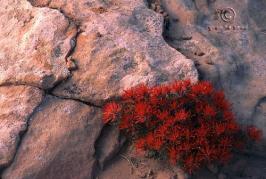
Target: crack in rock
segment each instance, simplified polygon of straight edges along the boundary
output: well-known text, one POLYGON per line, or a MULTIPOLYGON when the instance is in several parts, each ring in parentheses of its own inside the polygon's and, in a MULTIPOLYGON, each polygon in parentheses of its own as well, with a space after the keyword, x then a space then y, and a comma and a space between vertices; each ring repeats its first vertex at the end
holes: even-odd
POLYGON ((33 7, 44 8, 44 7, 56 10, 62 14, 69 22, 69 25, 74 24, 75 28, 76 28, 76 32, 72 38, 71 36, 70 43, 70 48, 66 54, 65 57, 65 61, 69 70, 70 70, 70 74, 67 78, 57 82, 52 88, 47 90, 49 95, 50 93, 58 86, 65 81, 67 81, 71 76, 71 72, 77 68, 77 64, 75 63, 74 59, 71 58, 71 55, 74 53, 76 46, 78 36, 83 32, 80 27, 80 23, 72 18, 71 18, 64 13, 64 11, 59 8, 51 8, 50 6, 50 2, 51 4, 52 0, 49 0, 46 4, 38 5, 37 5, 38 3, 35 4, 34 1, 28 0, 27 0, 33 7))
POLYGON ((2 176, 2 172, 3 173, 5 169, 9 168, 10 164, 11 166, 14 161, 16 157, 18 151, 20 147, 23 140, 23 139, 27 133, 30 123, 30 121, 33 115, 38 112, 39 105, 40 106, 41 106, 43 101, 42 99, 42 102, 36 106, 32 113, 29 116, 26 120, 27 121, 26 124, 25 130, 19 132, 19 140, 17 146, 16 144, 15 154, 11 161, 5 166, 4 167, 0 169, 0 176, 2 176))
POLYGON ((95 150, 93 145, 99 136, 103 126, 101 119, 101 110, 75 101, 62 99, 48 95, 45 98, 39 106, 29 122, 28 129, 24 134, 15 158, 11 165, 4 171, 2 177, 6 179, 11 178, 66 178, 70 177, 85 178, 92 178, 96 169, 96 160, 94 157, 95 150))
POLYGON ((17 86, 0 87, 1 94, 0 97, 0 105, 1 109, 0 114, 0 142, 1 146, 0 151, 1 158, 0 159, 0 173, 2 173, 4 169, 8 168, 13 162, 19 147, 29 126, 29 122, 33 114, 35 114, 37 107, 41 104, 44 97, 44 93, 40 90, 36 88, 27 86, 20 85, 17 86), (13 104, 15 106, 9 106, 13 104))

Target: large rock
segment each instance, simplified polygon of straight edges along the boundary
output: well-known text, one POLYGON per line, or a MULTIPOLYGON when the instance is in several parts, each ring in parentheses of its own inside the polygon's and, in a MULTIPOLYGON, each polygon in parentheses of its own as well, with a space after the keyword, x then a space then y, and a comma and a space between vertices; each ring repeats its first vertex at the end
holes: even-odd
POLYGON ((51 88, 58 82, 68 77, 70 72, 69 71, 66 64, 66 57, 71 49, 70 41, 76 32, 75 26, 57 10, 46 8, 38 8, 32 7, 28 1, 24 0, 0 0, 0 51, 0 85, 9 84, 23 84, 30 85, 46 89, 51 88))
POLYGON ((3 174, 3 179, 24 179, 28 178, 35 179, 47 178, 68 179, 72 178, 85 179, 92 178, 95 171, 96 164, 94 144, 100 134, 102 127, 101 114, 100 110, 72 100, 64 100, 49 96, 47 96, 37 112, 32 116, 29 128, 24 138, 23 139, 15 159, 12 164, 3 174))
POLYGON ((43 94, 40 90, 32 87, 20 86, 12 86, 8 87, 0 87, 0 170, 4 167, 8 166, 13 159, 16 152, 17 147, 20 140, 20 135, 24 133, 27 128, 27 123, 35 108, 38 106, 42 99, 43 94))
POLYGON ((266 130, 265 120, 256 118, 252 119, 256 106, 266 95, 266 62, 265 58, 266 44, 266 36, 265 32, 266 26, 265 20, 266 14, 266 3, 259 0, 245 0, 241 1, 235 0, 213 1, 201 0, 197 1, 175 0, 161 0, 163 9, 168 13, 164 32, 164 36, 168 43, 196 63, 201 79, 210 80, 219 88, 224 90, 228 99, 233 103, 233 108, 239 119, 239 121, 245 124, 255 124, 261 129, 266 130), (224 10, 227 8, 232 8, 221 14, 217 13, 219 9, 224 10), (235 17, 229 22, 225 23, 235 11, 235 17))
MULTIPOLYGON (((0 0, 1 5, 0 10, 0 85, 22 84, 40 88, 59 97, 76 99, 100 105, 107 99, 118 95, 125 89, 140 83, 146 83, 152 85, 178 79, 190 79, 195 83, 199 77, 192 61, 188 59, 167 44, 162 37, 163 29, 163 17, 149 9, 142 0, 113 0, 108 2, 99 0, 88 1, 52 0, 0 0), (68 61, 74 61, 78 68, 70 74, 68 67, 68 61), (80 30, 78 34, 76 26, 80 30)), ((32 117, 28 131, 24 135, 16 156, 10 167, 4 171, 3 178, 92 178, 97 162, 102 166, 116 154, 122 145, 118 130, 108 129, 103 131, 101 137, 97 140, 102 128, 101 116, 99 110, 84 104, 70 100, 65 100, 48 96, 32 117), (94 145, 98 151, 94 151, 94 145)), ((38 99, 33 98, 37 106, 38 99)), ((3 124, 4 129, 10 124, 3 124)), ((24 126, 19 132, 25 130, 24 126)), ((9 156, 3 152, 4 157, 9 156)), ((13 151, 11 159, 15 155, 13 151)))
MULTIPOLYGON (((74 71, 72 77, 58 86, 53 92, 55 95, 70 98, 78 99, 100 105, 107 99, 118 95, 125 89, 136 85, 140 83, 146 83, 152 85, 174 80, 179 79, 190 79, 195 82, 197 79, 197 72, 192 61, 188 59, 167 44, 162 37, 163 23, 163 17, 147 8, 145 3, 141 0, 129 1, 113 1, 107 2, 99 1, 94 1, 88 2, 84 0, 78 1, 70 1, 66 0, 54 1, 49 2, 49 7, 61 9, 67 15, 81 24, 80 28, 83 32, 77 37, 77 45, 72 56, 78 66, 78 70, 74 71)), ((37 5, 44 5, 39 1, 31 0, 32 4, 37 5)))

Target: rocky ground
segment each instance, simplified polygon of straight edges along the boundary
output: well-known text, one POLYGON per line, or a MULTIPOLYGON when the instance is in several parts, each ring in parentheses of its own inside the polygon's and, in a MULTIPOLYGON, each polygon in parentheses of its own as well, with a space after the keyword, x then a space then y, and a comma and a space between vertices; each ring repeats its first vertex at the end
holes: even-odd
MULTIPOLYGON (((244 124, 254 124, 264 131, 264 139, 266 134, 266 62, 265 58, 266 44, 266 2, 259 0, 226 0, 222 1, 206 0, 193 1, 189 0, 81 0, 77 1, 67 0, 0 0, 0 171, 0 178, 6 179, 47 178, 97 178, 101 179, 148 178, 220 178, 266 178, 266 168, 265 142, 251 147, 249 151, 238 154, 227 167, 219 166, 211 166, 190 176, 177 167, 171 166, 164 161, 155 161, 135 154, 131 146, 125 145, 125 139, 113 126, 103 126, 101 119, 103 101, 115 98, 125 89, 143 83, 154 85, 180 79, 189 79, 194 82, 203 79, 211 80, 217 88, 224 89, 227 97, 233 104, 233 108, 240 122, 244 124), (235 15, 229 22, 222 20, 216 9, 233 8, 235 15)), ((230 18, 228 14, 223 14, 225 18, 230 18)))
POLYGON ((246 179, 250 178, 261 179, 266 179, 266 158, 262 156, 258 156, 251 154, 245 153, 239 154, 235 154, 234 158, 225 166, 211 165, 198 171, 191 175, 186 174, 179 167, 174 167, 166 162, 162 161, 156 161, 152 159, 146 158, 142 156, 136 155, 132 149, 127 149, 127 151, 122 152, 111 161, 107 164, 103 171, 98 174, 96 178, 101 179, 121 179, 126 178, 139 179, 143 178, 150 179, 246 179))

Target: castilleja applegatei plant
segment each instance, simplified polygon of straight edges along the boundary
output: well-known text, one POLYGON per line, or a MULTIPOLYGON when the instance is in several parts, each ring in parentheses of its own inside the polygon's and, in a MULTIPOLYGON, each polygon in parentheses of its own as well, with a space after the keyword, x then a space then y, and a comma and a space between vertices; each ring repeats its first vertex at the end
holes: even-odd
POLYGON ((223 92, 215 90, 210 82, 200 82, 193 84, 188 81, 177 81, 170 84, 151 87, 142 84, 124 91, 120 100, 112 101, 105 104, 103 111, 103 119, 104 123, 109 123, 116 124, 129 138, 135 145, 136 151, 144 151, 154 153, 158 157, 162 156, 168 158, 171 163, 181 165, 187 172, 191 173, 203 166, 213 162, 224 163, 228 162, 232 155, 233 149, 242 149, 247 140, 258 141, 262 135, 260 130, 252 126, 246 127, 246 131, 237 123, 235 117, 232 112, 230 103, 226 100, 223 92))

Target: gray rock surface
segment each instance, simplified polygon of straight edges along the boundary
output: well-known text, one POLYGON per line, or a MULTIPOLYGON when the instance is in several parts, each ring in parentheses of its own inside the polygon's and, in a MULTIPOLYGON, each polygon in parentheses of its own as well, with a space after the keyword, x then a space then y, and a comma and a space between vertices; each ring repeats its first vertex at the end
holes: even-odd
POLYGON ((96 168, 96 164, 94 144, 100 133, 103 125, 101 119, 101 114, 100 110, 72 100, 64 100, 49 96, 48 95, 38 109, 38 113, 33 114, 27 133, 23 139, 14 161, 8 169, 3 172, 3 179, 26 178, 36 179, 45 178, 60 178, 65 179, 76 178, 83 179, 92 178, 96 168))
POLYGON ((43 97, 43 93, 38 89, 32 87, 22 86, 11 86, 9 87, 0 87, 0 169, 9 165, 12 161, 15 155, 18 145, 20 141, 20 135, 24 133, 27 128, 28 121, 34 110, 40 103, 43 97))
POLYGON ((265 132, 266 127, 264 118, 253 118, 256 106, 266 95, 266 62, 265 58, 266 44, 266 33, 264 32, 266 28, 265 20, 266 12, 266 2, 258 0, 245 0, 241 1, 235 0, 211 1, 203 0, 196 1, 176 0, 162 0, 162 8, 167 12, 164 34, 165 39, 170 45, 195 62, 199 71, 201 79, 210 80, 219 88, 224 90, 228 99, 232 102, 234 110, 240 122, 244 124, 254 124, 260 128, 265 132), (226 14, 218 14, 219 9, 226 10, 226 8, 232 8, 235 13, 234 19, 226 23, 223 19, 232 17, 234 13, 227 9, 226 14))

